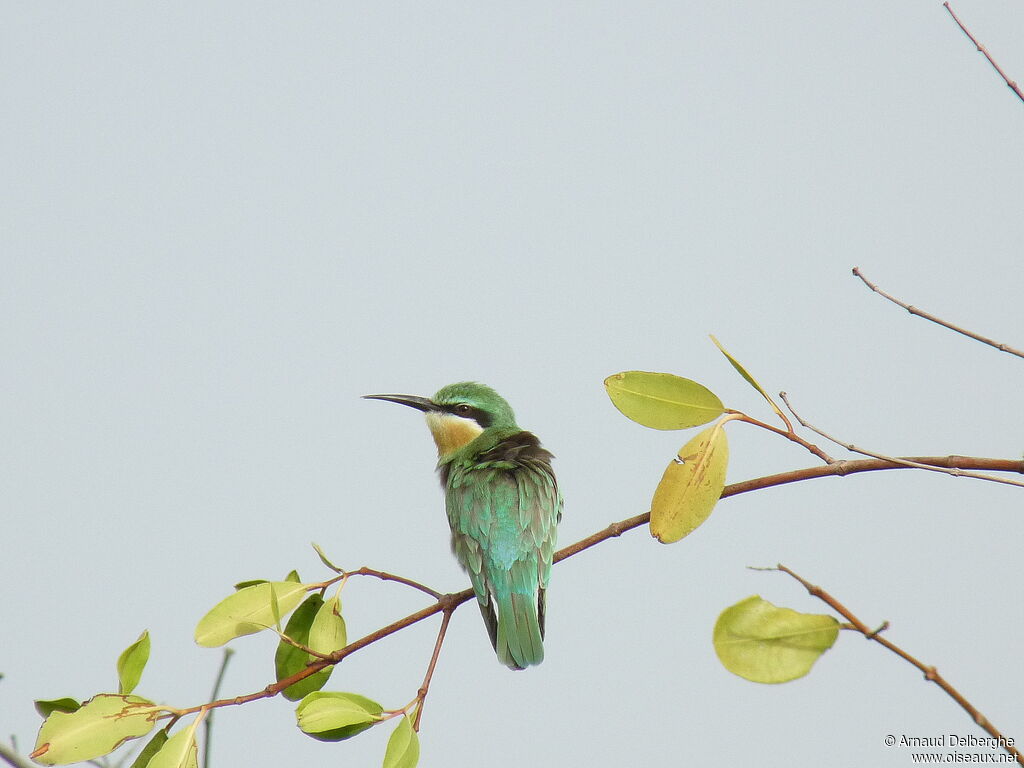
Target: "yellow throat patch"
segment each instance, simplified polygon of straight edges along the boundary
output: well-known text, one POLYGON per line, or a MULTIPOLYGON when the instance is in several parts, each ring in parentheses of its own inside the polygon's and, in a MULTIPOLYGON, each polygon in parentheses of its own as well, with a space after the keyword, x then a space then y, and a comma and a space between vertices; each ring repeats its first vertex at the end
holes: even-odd
POLYGON ((440 457, 446 456, 468 444, 483 432, 483 428, 474 420, 460 417, 449 413, 443 413, 433 411, 425 413, 426 421, 435 442, 440 457))

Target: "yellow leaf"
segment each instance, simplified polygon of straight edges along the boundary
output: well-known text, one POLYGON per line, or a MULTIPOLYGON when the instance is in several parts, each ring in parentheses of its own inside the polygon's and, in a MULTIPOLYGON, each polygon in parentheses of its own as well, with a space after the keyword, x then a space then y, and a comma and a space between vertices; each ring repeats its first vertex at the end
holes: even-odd
POLYGON ((728 446, 722 421, 714 426, 702 431, 687 443, 666 469, 654 495, 651 505, 650 531, 661 543, 672 543, 688 535, 708 518, 719 498, 724 487, 728 455, 728 446))

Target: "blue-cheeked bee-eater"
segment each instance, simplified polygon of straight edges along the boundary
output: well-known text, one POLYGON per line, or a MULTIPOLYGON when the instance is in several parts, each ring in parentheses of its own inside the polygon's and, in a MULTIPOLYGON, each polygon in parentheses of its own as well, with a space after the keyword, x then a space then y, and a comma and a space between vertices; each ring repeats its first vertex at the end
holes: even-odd
POLYGON ((470 577, 485 624, 499 660, 514 670, 542 662, 546 596, 563 502, 551 466, 552 454, 541 446, 537 436, 517 426, 514 414, 506 400, 490 387, 469 381, 445 386, 431 398, 392 394, 364 396, 409 406, 423 412, 439 453, 437 468, 444 490, 453 553, 470 577))

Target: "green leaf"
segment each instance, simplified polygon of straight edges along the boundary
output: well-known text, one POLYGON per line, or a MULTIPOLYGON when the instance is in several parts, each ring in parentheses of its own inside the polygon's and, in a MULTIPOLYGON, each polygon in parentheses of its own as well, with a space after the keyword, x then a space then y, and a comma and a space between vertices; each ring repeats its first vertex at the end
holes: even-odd
POLYGON ((819 657, 834 644, 839 632, 839 623, 833 616, 797 613, 791 609, 778 607, 754 595, 724 610, 715 624, 713 639, 715 650, 722 664, 734 674, 755 682, 768 683, 786 682, 806 675, 819 657))
POLYGON ((71 713, 55 711, 50 714, 41 726, 31 758, 44 765, 57 765, 86 761, 110 753, 125 741, 146 735, 152 728, 161 710, 153 702, 136 696, 127 695, 99 694, 83 704, 79 709, 71 713))
POLYGON ((148 764, 148 768, 198 768, 198 751, 195 736, 195 724, 178 732, 169 738, 163 746, 154 756, 148 764))
POLYGON ((412 723, 408 715, 403 715, 398 725, 392 733, 388 742, 383 763, 383 768, 413 768, 417 765, 420 749, 417 735, 413 728, 412 723))
POLYGON ((661 430, 677 430, 701 425, 712 421, 724 412, 724 406, 716 395, 697 382, 670 374, 634 371, 611 375, 603 381, 608 395, 617 409, 630 419, 644 426, 661 430))
MULTIPOLYGON (((284 635, 303 645, 310 646, 309 637, 311 627, 320 609, 325 603, 320 593, 313 593, 294 611, 285 628, 284 635)), ((281 639, 275 653, 275 664, 276 680, 280 681, 296 673, 307 665, 311 659, 311 655, 281 639)), ((320 690, 330 677, 333 667, 328 667, 290 686, 283 691, 283 696, 292 701, 297 701, 314 691, 320 690)))
POLYGON ((317 652, 327 654, 347 646, 347 634, 345 622, 341 614, 339 597, 335 596, 324 602, 318 611, 309 631, 308 647, 317 652))
POLYGON ((234 590, 240 590, 247 587, 259 584, 270 583, 265 579, 256 579, 252 580, 248 580, 236 583, 234 586, 234 590))
POLYGON ((139 683, 143 671, 149 659, 150 651, 150 638, 147 630, 140 635, 138 639, 122 652, 117 661, 117 670, 119 681, 119 694, 130 694, 139 683))
POLYGON ((34 705, 37 712, 44 718, 48 717, 52 712, 57 711, 69 713, 73 712, 80 708, 81 704, 74 699, 66 697, 52 700, 35 700, 34 705))
POLYGON ((316 542, 311 542, 311 545, 314 549, 322 563, 331 570, 339 574, 343 572, 342 570, 331 562, 322 549, 316 542))
POLYGON ((164 729, 160 729, 154 735, 133 761, 131 768, 147 768, 154 755, 168 742, 168 734, 164 729))
POLYGON ((785 420, 785 418, 780 408, 757 381, 753 377, 722 345, 713 334, 709 336, 713 342, 723 354, 734 368, 769 404, 776 413, 785 420))
POLYGON ((728 459, 728 447, 724 426, 720 423, 699 433, 681 448, 677 456, 667 467, 652 499, 650 525, 651 534, 663 543, 672 543, 688 535, 708 518, 719 499, 724 486, 728 459))
POLYGON ((296 709, 297 724, 301 730, 314 738, 324 741, 338 741, 350 738, 380 722, 380 715, 383 710, 380 704, 360 695, 351 693, 318 691, 309 694, 300 702, 296 709))
POLYGON ((202 647, 217 647, 237 637, 255 633, 276 625, 280 616, 289 613, 301 602, 306 591, 304 585, 287 581, 259 583, 242 588, 215 605, 199 622, 195 631, 195 641, 202 647))
POLYGON ((298 571, 294 569, 289 572, 285 578, 285 582, 286 581, 297 583, 301 583, 301 580, 297 572, 298 571))

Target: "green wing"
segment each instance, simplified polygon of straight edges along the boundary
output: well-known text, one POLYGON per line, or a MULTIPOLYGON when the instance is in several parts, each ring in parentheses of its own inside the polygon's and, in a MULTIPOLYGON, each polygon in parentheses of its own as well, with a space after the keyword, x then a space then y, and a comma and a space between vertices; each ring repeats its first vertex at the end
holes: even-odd
POLYGON ((517 670, 542 661, 546 590, 548 586, 562 504, 550 463, 551 456, 531 433, 518 432, 476 458, 451 464, 446 480, 446 504, 452 532, 452 550, 470 576, 490 636, 500 661, 517 670))

